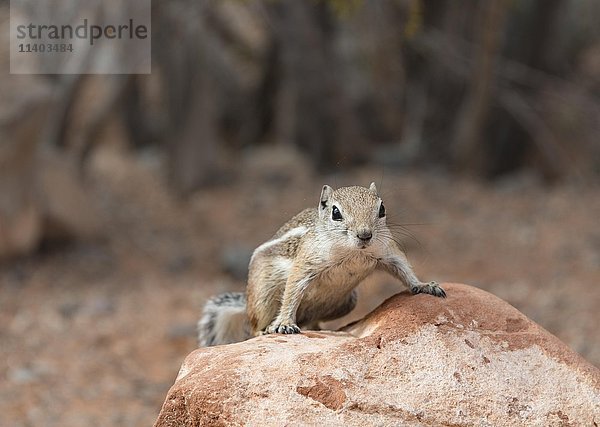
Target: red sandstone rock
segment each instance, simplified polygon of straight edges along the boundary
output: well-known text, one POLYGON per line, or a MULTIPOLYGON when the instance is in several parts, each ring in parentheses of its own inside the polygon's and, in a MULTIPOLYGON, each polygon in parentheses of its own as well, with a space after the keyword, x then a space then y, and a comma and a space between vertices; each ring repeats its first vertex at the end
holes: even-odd
POLYGON ((196 350, 187 357, 172 388, 169 392, 156 423, 157 427, 215 425, 321 425, 325 426, 406 425, 503 426, 526 425, 600 425, 600 372, 557 339, 507 303, 484 291, 464 285, 444 284, 449 298, 441 299, 425 295, 400 294, 391 298, 362 320, 337 332, 306 332, 300 335, 270 335, 235 344, 196 350))

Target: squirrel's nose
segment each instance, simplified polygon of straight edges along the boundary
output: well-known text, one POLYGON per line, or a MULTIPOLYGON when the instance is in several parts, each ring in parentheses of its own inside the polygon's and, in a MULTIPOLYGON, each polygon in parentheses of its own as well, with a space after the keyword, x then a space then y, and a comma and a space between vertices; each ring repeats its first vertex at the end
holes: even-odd
POLYGON ((362 230, 357 233, 357 237, 362 240, 365 241, 369 241, 372 237, 372 232, 369 230, 362 230))

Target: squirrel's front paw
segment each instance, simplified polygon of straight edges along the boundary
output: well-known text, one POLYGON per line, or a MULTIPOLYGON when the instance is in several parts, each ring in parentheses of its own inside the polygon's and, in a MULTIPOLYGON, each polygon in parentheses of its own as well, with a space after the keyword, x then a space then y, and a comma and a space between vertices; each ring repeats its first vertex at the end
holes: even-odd
POLYGON ((437 283, 437 282, 433 281, 428 283, 421 283, 420 286, 415 286, 410 289, 412 294, 424 293, 439 297, 445 298, 446 294, 443 288, 437 283))
POLYGON ((275 333, 284 334, 295 334, 300 333, 300 328, 296 324, 292 323, 275 323, 267 327, 265 331, 266 334, 271 334, 275 333))

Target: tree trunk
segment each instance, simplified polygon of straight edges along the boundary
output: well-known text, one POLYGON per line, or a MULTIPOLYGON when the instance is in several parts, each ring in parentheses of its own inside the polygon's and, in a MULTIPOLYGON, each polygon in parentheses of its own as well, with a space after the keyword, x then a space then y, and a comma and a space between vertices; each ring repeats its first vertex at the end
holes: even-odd
POLYGON ((462 171, 481 172, 483 164, 482 138, 492 100, 494 81, 494 71, 504 28, 507 4, 505 0, 491 0, 487 2, 480 3, 482 18, 475 20, 479 27, 477 33, 477 45, 475 55, 475 61, 466 97, 463 102, 457 118, 454 133, 453 152, 455 167, 462 171))

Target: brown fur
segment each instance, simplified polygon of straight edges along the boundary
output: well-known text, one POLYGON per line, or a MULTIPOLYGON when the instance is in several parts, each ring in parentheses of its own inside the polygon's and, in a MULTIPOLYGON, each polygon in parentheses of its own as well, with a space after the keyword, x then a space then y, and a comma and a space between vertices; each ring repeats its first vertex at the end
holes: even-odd
POLYGON ((238 293, 223 294, 208 300, 199 323, 199 340, 202 345, 224 344, 264 333, 299 333, 301 328, 319 329, 319 322, 338 318, 350 312, 356 306, 356 288, 360 282, 376 269, 384 270, 401 281, 413 293, 426 293, 443 297, 446 293, 435 282, 421 283, 414 274, 410 265, 394 240, 387 226, 382 203, 374 183, 369 187, 346 187, 335 190, 328 186, 323 187, 318 207, 303 210, 280 228, 271 239, 256 248, 249 265, 249 277, 246 294, 238 293))
POLYGON ((315 326, 320 321, 330 320, 343 316, 352 310, 356 304, 356 286, 368 275, 377 268, 381 268, 399 279, 414 292, 426 292, 441 296, 444 292, 435 284, 422 284, 415 276, 405 257, 392 238, 383 218, 378 217, 381 200, 373 183, 369 189, 362 187, 344 187, 334 191, 328 186, 324 187, 319 207, 302 211, 281 227, 269 242, 256 249, 250 264, 247 292, 247 312, 253 334, 278 332, 289 333, 299 332, 298 326, 315 326), (354 235, 362 232, 373 232, 373 237, 367 247, 361 248, 354 235), (337 222, 330 219, 333 205, 341 211, 343 220, 337 222))

